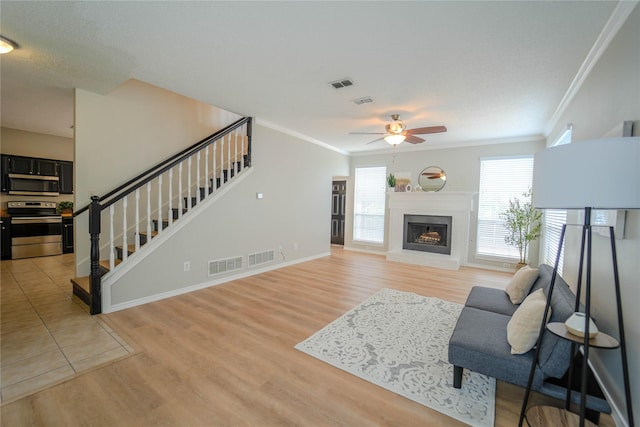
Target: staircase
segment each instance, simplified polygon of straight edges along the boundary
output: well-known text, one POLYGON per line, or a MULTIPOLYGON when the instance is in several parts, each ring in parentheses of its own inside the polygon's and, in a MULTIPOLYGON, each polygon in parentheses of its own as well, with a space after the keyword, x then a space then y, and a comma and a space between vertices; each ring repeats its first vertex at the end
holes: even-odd
POLYGON ((160 243, 164 236, 163 232, 182 220, 185 215, 193 216, 203 202, 217 193, 251 166, 251 117, 243 118, 155 166, 101 197, 94 196, 90 205, 77 211, 74 216, 89 214, 89 231, 91 238, 91 275, 71 279, 73 294, 89 305, 91 314, 102 313, 101 290, 101 281, 116 270, 127 265, 132 266, 138 252, 152 250, 150 243, 160 243), (99 246, 105 239, 108 244, 99 246))

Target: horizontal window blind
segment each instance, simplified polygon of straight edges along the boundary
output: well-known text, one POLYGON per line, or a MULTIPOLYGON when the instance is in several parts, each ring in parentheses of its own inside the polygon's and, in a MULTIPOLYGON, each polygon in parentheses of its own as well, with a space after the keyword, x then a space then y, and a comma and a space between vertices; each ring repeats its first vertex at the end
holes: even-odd
POLYGON ((354 212, 353 241, 357 241, 375 243, 384 243, 384 237, 385 209, 386 185, 386 167, 363 167, 355 169, 354 212))
MULTIPOLYGON (((562 227, 566 222, 566 210, 555 210, 549 209, 544 211, 543 220, 541 242, 541 262, 549 265, 554 266, 557 254, 562 227)), ((571 143, 572 135, 572 125, 568 124, 566 129, 555 141, 552 146, 562 145, 571 143)), ((562 275, 563 267, 564 248, 562 251, 558 266, 558 273, 562 275)))
POLYGON ((533 162, 533 156, 517 157, 491 158, 481 159, 478 216, 478 222, 476 254, 480 256, 508 258, 518 259, 519 255, 516 247, 506 244, 504 239, 507 234, 507 230, 504 226, 505 222, 499 215, 508 209, 510 199, 517 198, 525 202, 523 194, 529 190, 532 184, 533 162))
MULTIPOLYGON (((548 209, 544 211, 542 233, 542 262, 551 266, 554 266, 556 260, 562 227, 566 222, 566 210, 556 210, 548 209)), ((564 248, 562 248, 561 255, 558 266, 558 273, 562 274, 564 248)))

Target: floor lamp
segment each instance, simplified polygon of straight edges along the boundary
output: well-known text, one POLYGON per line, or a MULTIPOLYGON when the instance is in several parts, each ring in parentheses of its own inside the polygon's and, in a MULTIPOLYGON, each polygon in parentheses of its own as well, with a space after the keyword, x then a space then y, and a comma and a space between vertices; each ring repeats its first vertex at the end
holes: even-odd
MULTIPOLYGON (((548 148, 536 154, 534 161, 533 192, 533 205, 539 209, 578 209, 584 211, 584 222, 581 226, 582 232, 575 312, 579 310, 582 285, 583 266, 585 273, 585 294, 584 303, 586 319, 590 319, 591 309, 592 233, 591 214, 593 209, 611 210, 640 209, 640 137, 628 137, 586 141, 548 148)), ((609 227, 618 325, 620 340, 609 348, 620 348, 622 363, 628 426, 634 427, 633 415, 622 311, 614 229, 609 227)), ((583 353, 579 423, 581 427, 585 425, 589 349, 594 346, 593 340, 589 339, 589 322, 585 322, 585 337, 571 340, 582 345, 583 353)), ((520 426, 524 419, 538 357, 536 350, 520 417, 520 426)), ((547 313, 550 302, 565 230, 563 230, 545 311, 547 313)), ((543 320, 537 346, 539 350, 545 328, 555 333, 543 320)), ((571 387, 569 384, 565 409, 568 410, 571 399, 571 387)), ((576 345, 572 345, 572 352, 569 356, 572 360, 576 345)), ((573 361, 568 374, 572 377, 573 361)))

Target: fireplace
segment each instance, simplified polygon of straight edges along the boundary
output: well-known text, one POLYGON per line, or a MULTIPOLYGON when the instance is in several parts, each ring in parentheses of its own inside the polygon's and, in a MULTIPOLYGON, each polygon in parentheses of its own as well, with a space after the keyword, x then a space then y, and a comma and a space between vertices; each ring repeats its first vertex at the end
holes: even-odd
POLYGON ((403 249, 451 255, 451 249, 452 216, 412 215, 404 214, 403 242, 403 249))

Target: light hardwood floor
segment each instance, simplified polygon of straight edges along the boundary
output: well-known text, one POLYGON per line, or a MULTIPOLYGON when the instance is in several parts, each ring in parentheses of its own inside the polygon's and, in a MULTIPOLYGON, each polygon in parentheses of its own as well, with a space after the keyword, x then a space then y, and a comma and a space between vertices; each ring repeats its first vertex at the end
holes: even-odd
MULTIPOLYGON (((461 425, 457 421, 351 375, 294 349, 295 345, 382 288, 391 288, 463 303, 473 284, 504 288, 511 274, 467 268, 455 272, 388 262, 381 256, 354 253, 334 248, 330 256, 100 317, 140 351, 129 357, 79 375, 68 381, 19 400, 2 405, 2 426, 48 425, 133 426, 167 425, 174 426, 250 425, 355 426, 383 425, 396 426, 442 426, 461 425)), ((496 426, 516 426, 524 389, 498 381, 496 408, 496 426)), ((531 402, 547 401, 537 395, 531 402)))

